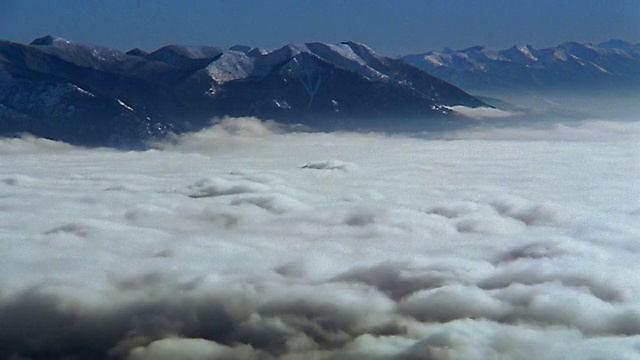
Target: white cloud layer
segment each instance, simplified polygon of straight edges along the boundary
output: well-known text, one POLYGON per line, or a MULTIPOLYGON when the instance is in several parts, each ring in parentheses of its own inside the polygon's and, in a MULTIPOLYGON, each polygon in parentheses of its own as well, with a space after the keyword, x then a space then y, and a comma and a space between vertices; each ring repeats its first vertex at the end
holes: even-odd
POLYGON ((540 129, 488 129, 451 133, 441 140, 349 133, 287 133, 273 124, 250 119, 226 119, 208 130, 180 137, 144 152, 121 152, 104 149, 87 150, 38 139, 0 140, 0 358, 29 359, 524 359, 640 359, 640 148, 638 123, 592 121, 540 129))

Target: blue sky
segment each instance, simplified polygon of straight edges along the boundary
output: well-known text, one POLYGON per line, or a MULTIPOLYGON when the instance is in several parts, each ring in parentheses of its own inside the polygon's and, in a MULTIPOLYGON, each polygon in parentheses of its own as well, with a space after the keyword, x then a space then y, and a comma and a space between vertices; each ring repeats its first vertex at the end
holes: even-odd
POLYGON ((278 47, 288 43, 319 41, 332 43, 349 40, 362 42, 387 55, 397 55, 440 49, 446 46, 458 49, 480 44, 498 48, 527 43, 539 47, 553 46, 565 41, 598 42, 614 38, 635 42, 640 40, 640 0, 634 0, 404 0, 188 0, 0 0, 0 39, 22 42, 50 34, 81 42, 99 44, 126 50, 136 47, 149 51, 164 45, 174 43, 228 47, 238 43, 262 47, 278 47))

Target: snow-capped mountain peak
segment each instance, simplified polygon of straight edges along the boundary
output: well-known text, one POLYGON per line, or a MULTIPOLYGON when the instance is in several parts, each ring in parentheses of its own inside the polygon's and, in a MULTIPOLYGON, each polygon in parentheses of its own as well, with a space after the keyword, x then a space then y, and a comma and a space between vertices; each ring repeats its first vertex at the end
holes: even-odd
POLYGON ((106 47, 76 42, 57 37, 48 35, 34 40, 29 45, 38 47, 44 52, 53 55, 58 56, 67 60, 77 61, 87 67, 97 66, 101 66, 100 63, 120 61, 127 55, 118 50, 106 47))
POLYGON ((31 45, 42 46, 62 46, 66 45, 71 44, 71 42, 65 39, 58 37, 50 35, 46 35, 46 36, 39 38, 33 40, 30 44, 31 45))
POLYGON ((424 70, 464 88, 478 90, 494 90, 516 88, 578 88, 582 89, 590 87, 604 88, 629 87, 640 89, 640 47, 620 40, 612 40, 598 45, 567 42, 551 48, 538 49, 530 45, 516 45, 504 50, 494 51, 482 46, 476 46, 456 51, 450 50, 439 52, 430 51, 420 54, 404 56, 403 60, 424 70))
POLYGON ((271 69, 278 64, 283 64, 294 59, 304 53, 320 61, 345 70, 355 72, 369 79, 389 79, 389 70, 386 64, 388 60, 378 55, 371 49, 365 45, 353 42, 345 42, 338 44, 329 44, 314 42, 312 43, 290 44, 274 50, 268 50, 253 48, 246 46, 235 46, 226 51, 222 51, 222 55, 212 60, 207 69, 212 78, 219 84, 251 77, 259 77, 266 76, 271 69))

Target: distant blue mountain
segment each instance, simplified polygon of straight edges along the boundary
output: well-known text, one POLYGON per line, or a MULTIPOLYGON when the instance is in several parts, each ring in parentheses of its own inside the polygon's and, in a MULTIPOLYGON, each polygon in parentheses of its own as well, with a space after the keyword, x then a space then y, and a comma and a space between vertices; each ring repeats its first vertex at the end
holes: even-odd
POLYGON ((402 60, 466 90, 472 91, 521 89, 532 90, 548 90, 552 89, 578 91, 601 90, 640 90, 640 44, 633 44, 620 40, 611 40, 597 45, 568 42, 552 48, 538 49, 530 45, 514 46, 508 49, 496 51, 482 46, 478 46, 456 51, 447 48, 441 52, 431 51, 425 53, 403 56, 402 60))
POLYGON ((274 51, 237 45, 228 50, 213 47, 170 45, 149 53, 136 48, 126 53, 103 47, 78 43, 47 35, 28 44, 0 41, 0 136, 27 132, 40 136, 88 145, 130 146, 147 140, 161 138, 169 133, 197 130, 207 125, 213 116, 256 116, 288 123, 300 123, 314 129, 401 129, 410 126, 423 129, 464 122, 448 108, 456 104, 470 107, 487 106, 483 102, 450 84, 399 60, 379 55, 364 45, 352 42, 337 44, 311 43, 285 46, 274 51))

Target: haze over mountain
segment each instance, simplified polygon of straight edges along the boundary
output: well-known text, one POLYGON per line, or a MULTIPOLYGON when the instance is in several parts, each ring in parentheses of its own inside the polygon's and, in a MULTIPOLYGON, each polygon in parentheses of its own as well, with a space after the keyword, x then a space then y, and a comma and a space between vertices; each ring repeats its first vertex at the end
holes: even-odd
POLYGON ((197 130, 207 125, 213 116, 256 116, 288 123, 300 123, 315 129, 372 129, 441 128, 444 121, 463 123, 464 118, 452 119, 455 112, 451 106, 478 107, 487 105, 456 87, 399 60, 379 55, 365 45, 348 41, 337 45, 318 43, 288 45, 272 51, 237 45, 228 50, 212 47, 169 45, 150 53, 135 49, 125 53, 109 48, 78 43, 46 35, 27 45, 5 41, 0 41, 0 116, 3 120, 0 135, 24 132, 79 144, 100 145, 119 145, 160 138, 168 133, 197 130), (400 118, 415 120, 400 122, 400 118))
POLYGON ((538 49, 530 45, 517 45, 507 49, 496 51, 483 46, 476 46, 461 50, 452 50, 446 47, 442 52, 431 51, 420 54, 406 55, 401 59, 466 90, 545 90, 579 91, 598 90, 640 90, 640 43, 633 44, 620 40, 611 40, 597 45, 567 42, 551 48, 538 49))

